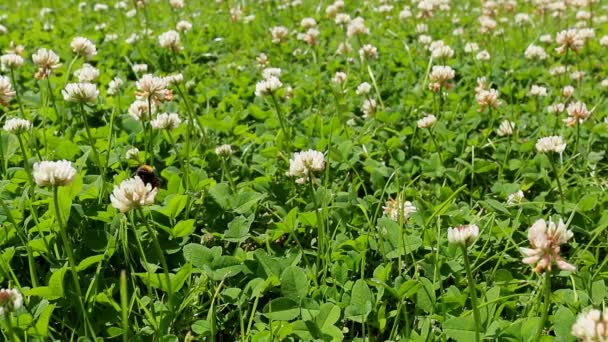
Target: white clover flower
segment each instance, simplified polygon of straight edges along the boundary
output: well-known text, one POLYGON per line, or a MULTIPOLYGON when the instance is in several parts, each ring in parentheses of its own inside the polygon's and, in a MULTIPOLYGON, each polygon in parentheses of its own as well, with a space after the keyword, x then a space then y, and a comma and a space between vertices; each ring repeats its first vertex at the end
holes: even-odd
POLYGON ((158 188, 153 188, 151 183, 145 184, 139 176, 135 176, 134 178, 128 179, 121 182, 119 186, 115 186, 113 192, 110 196, 112 206, 120 211, 120 212, 125 213, 133 209, 154 204, 155 197, 158 191, 158 188))
POLYGON ((521 203, 525 197, 523 191, 520 190, 516 192, 509 195, 508 194, 507 201, 507 205, 513 205, 521 203))
POLYGON ((426 116, 421 119, 417 121, 417 127, 421 129, 426 129, 431 127, 436 123, 437 119, 433 114, 427 114, 426 116))
POLYGON ((79 82, 92 82, 96 81, 100 74, 99 70, 91 65, 87 63, 84 63, 81 69, 75 70, 74 74, 79 80, 79 82))
POLYGON ((513 130, 515 126, 515 123, 507 120, 503 120, 505 121, 502 121, 497 130, 497 134, 502 137, 503 136, 508 136, 513 134, 513 130))
POLYGON ((547 111, 551 114, 558 114, 564 111, 565 109, 565 105, 562 103, 554 103, 556 104, 552 104, 547 107, 547 111))
POLYGON ((12 312, 21 308, 23 304, 23 299, 21 294, 15 289, 0 289, 0 316, 3 316, 8 313, 12 312))
POLYGON ((536 264, 535 271, 540 272, 546 269, 551 271, 552 261, 556 262, 558 268, 568 271, 573 271, 577 270, 574 266, 561 259, 559 255, 561 245, 565 244, 573 235, 572 231, 568 230, 561 217, 558 222, 550 220, 547 222, 543 219, 537 220, 528 231, 528 238, 532 248, 519 248, 525 257, 522 262, 526 264, 536 264))
POLYGON ((7 106, 9 102, 16 94, 16 93, 12 86, 11 82, 9 78, 5 76, 0 76, 0 104, 7 106))
POLYGON ((562 96, 567 98, 571 97, 574 93, 575 89, 573 86, 568 86, 570 85, 566 86, 562 89, 562 96))
POLYGON ((270 95, 277 90, 282 87, 283 84, 281 82, 277 77, 272 76, 256 83, 255 95, 259 97, 266 96, 270 95))
POLYGON ((576 321, 572 327, 571 330, 572 335, 579 339, 579 341, 586 342, 603 342, 608 341, 608 310, 601 311, 596 309, 593 309, 586 312, 579 314, 576 321))
POLYGON ((150 124, 153 128, 158 129, 164 129, 171 130, 176 128, 180 125, 181 121, 177 113, 162 113, 157 115, 156 119, 152 120, 150 124))
POLYGON ((487 50, 483 50, 477 53, 475 58, 480 61, 486 61, 490 60, 491 56, 489 52, 487 50))
POLYGON ((94 103, 99 95, 96 85, 91 83, 85 82, 80 83, 68 83, 62 92, 65 101, 69 102, 86 103, 94 103))
POLYGON ((336 50, 336 54, 341 55, 346 55, 350 53, 353 49, 350 43, 348 42, 341 42, 336 50))
POLYGON ((433 82, 441 83, 442 84, 454 78, 455 76, 455 72, 451 67, 438 65, 439 66, 433 66, 430 74, 429 75, 429 79, 433 82))
POLYGON ((125 154, 125 158, 128 159, 138 160, 139 158, 139 152, 140 152, 138 148, 133 147, 133 148, 128 149, 125 154))
POLYGON ((348 24, 347 31, 347 37, 351 37, 359 35, 366 35, 370 33, 370 29, 365 26, 365 22, 363 18, 359 17, 357 17, 349 22, 348 24))
POLYGON ((491 89, 487 90, 481 90, 477 92, 475 98, 477 102, 480 106, 480 111, 487 107, 490 108, 497 108, 501 103, 498 99, 499 92, 495 89, 491 89))
POLYGON ((409 201, 403 201, 399 196, 396 200, 391 198, 388 199, 383 207, 383 211, 385 215, 389 218, 394 221, 399 221, 402 214, 404 221, 408 220, 411 214, 417 211, 417 208, 409 201))
POLYGON ((2 55, 0 58, 0 62, 2 66, 2 70, 15 69, 19 68, 20 67, 24 64, 24 59, 20 55, 13 53, 7 53, 9 54, 2 55))
POLYGON ((347 78, 347 74, 339 71, 338 73, 337 71, 332 79, 332 82, 339 85, 343 84, 346 80, 347 78))
POLYGON ((299 184, 304 184, 310 177, 314 182, 314 173, 322 171, 325 169, 324 154, 318 151, 311 149, 307 151, 296 152, 290 160, 289 170, 285 175, 292 177, 299 177, 295 182, 299 184))
POLYGON ((478 225, 472 224, 470 225, 461 225, 457 227, 453 228, 448 228, 448 242, 452 244, 459 245, 469 246, 478 238, 479 234, 479 230, 478 225))
POLYGON ((551 43, 552 41, 552 36, 549 34, 544 34, 539 37, 539 41, 543 43, 551 43))
POLYGON ((152 102, 149 107, 148 101, 139 100, 135 100, 130 106, 128 112, 130 116, 139 121, 143 119, 150 119, 152 113, 156 112, 156 105, 152 102))
POLYGON ((13 118, 6 121, 3 127, 4 130, 10 133, 15 134, 17 135, 25 132, 31 129, 31 122, 25 119, 17 118, 13 118))
POLYGON ((340 25, 346 25, 351 22, 351 17, 349 14, 343 13, 337 13, 334 19, 335 24, 340 25))
POLYGON ((38 79, 43 79, 48 77, 53 70, 59 68, 61 65, 59 57, 56 53, 50 50, 42 48, 37 50, 37 52, 32 55, 32 60, 39 68, 35 76, 38 79))
POLYGON ((591 113, 583 102, 577 101, 578 102, 573 102, 568 105, 567 110, 568 114, 568 118, 564 120, 568 127, 572 127, 577 123, 582 123, 588 119, 591 113))
POLYGON ((297 39, 305 42, 309 45, 316 45, 317 43, 317 38, 320 34, 319 30, 315 28, 311 28, 306 31, 306 33, 302 33, 298 34, 297 39))
POLYGON ((473 53, 479 51, 479 47, 477 43, 473 42, 470 42, 465 44, 464 51, 467 53, 473 53))
POLYGON ((289 30, 285 27, 281 26, 275 26, 270 29, 272 39, 272 43, 278 44, 284 42, 287 38, 289 34, 289 30))
POLYGON ((134 44, 140 40, 140 36, 137 34, 136 33, 132 33, 130 36, 125 39, 125 43, 130 44, 128 45, 132 45, 134 44))
POLYGON ((114 96, 118 94, 119 94, 120 90, 123 86, 124 85, 124 81, 119 77, 115 77, 114 79, 110 81, 108 85, 107 94, 110 96, 114 96))
POLYGON ((525 58, 530 59, 545 60, 548 56, 543 47, 530 44, 527 48, 524 53, 525 58))
POLYGON ((362 59, 364 59, 374 60, 378 59, 378 51, 376 47, 370 44, 365 44, 361 49, 360 47, 359 54, 362 59))
POLYGON ((146 64, 133 64, 132 67, 133 72, 138 73, 147 72, 148 70, 148 65, 146 64))
POLYGON ((560 45, 556 50, 557 53, 562 54, 567 50, 565 49, 570 49, 575 52, 579 51, 583 46, 585 41, 582 35, 580 35, 579 30, 575 29, 567 29, 569 30, 564 30, 557 33, 556 39, 556 43, 560 45))
POLYGON ((599 41, 599 44, 603 46, 608 46, 608 35, 605 35, 601 37, 599 41))
POLYGON ((179 73, 175 73, 177 74, 173 74, 165 76, 164 79, 168 86, 169 85, 176 85, 181 83, 184 81, 184 77, 183 74, 179 73))
POLYGON ((271 77, 279 78, 281 76, 282 70, 279 68, 265 68, 262 72, 262 77, 267 80, 268 79, 271 77))
POLYGON ((360 84, 359 84, 356 90, 356 94, 359 95, 365 95, 369 94, 372 88, 370 84, 368 82, 364 82, 360 84))
POLYGON ((185 32, 189 32, 192 28, 192 24, 189 22, 185 20, 180 20, 176 25, 176 30, 178 31, 185 32))
POLYGON ((528 93, 529 96, 544 97, 548 96, 547 95, 547 91, 546 87, 537 85, 532 85, 530 90, 528 93))
POLYGON ((97 52, 96 47, 89 39, 82 37, 75 37, 70 44, 70 45, 74 53, 83 57, 86 59, 90 59, 96 56, 97 52))
POLYGON ((233 151, 231 145, 227 144, 223 144, 215 148, 215 151, 216 155, 217 155, 224 158, 228 157, 233 154, 233 151))
POLYGON ((181 51, 182 47, 180 45, 180 33, 174 30, 170 30, 161 34, 158 38, 159 43, 162 48, 168 49, 177 52, 181 51))
POLYGON ((312 28, 317 26, 317 23, 315 19, 313 18, 308 17, 301 20, 300 24, 302 28, 307 29, 312 28))
POLYGON ((72 163, 66 160, 61 160, 57 161, 44 161, 35 163, 33 167, 33 177, 37 185, 42 186, 65 186, 70 184, 75 178, 77 171, 72 165, 72 163))
POLYGON ((547 137, 539 138, 535 146, 538 152, 546 153, 549 152, 563 153, 566 147, 566 143, 561 136, 551 136, 547 137))
POLYGON ((375 100, 373 99, 366 99, 363 103, 361 109, 364 114, 362 117, 367 118, 374 115, 376 113, 377 109, 377 104, 375 100))
POLYGON ((136 93, 136 98, 140 100, 150 100, 153 102, 157 102, 170 101, 173 95, 171 91, 167 89, 167 83, 165 79, 160 77, 155 76, 151 74, 146 74, 141 77, 136 83, 137 92, 136 93))
POLYGON ((180 9, 184 8, 185 5, 184 0, 169 0, 170 6, 174 9, 180 9))

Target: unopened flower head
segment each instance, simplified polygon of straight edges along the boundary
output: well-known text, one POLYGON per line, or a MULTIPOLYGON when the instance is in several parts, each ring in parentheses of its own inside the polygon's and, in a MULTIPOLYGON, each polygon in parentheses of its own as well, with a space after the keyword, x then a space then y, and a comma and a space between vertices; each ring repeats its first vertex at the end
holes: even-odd
POLYGON ((94 103, 99 95, 96 85, 91 83, 85 82, 80 83, 68 83, 62 93, 65 101, 69 102, 86 103, 94 103))
POLYGON ((37 185, 42 186, 65 186, 70 184, 75 178, 77 171, 72 165, 72 163, 66 160, 61 160, 57 161, 44 161, 35 163, 33 167, 33 177, 37 185))
POLYGON ((164 77, 164 79, 167 85, 177 85, 183 82, 184 81, 184 77, 183 74, 179 73, 175 73, 175 74, 168 75, 164 77))
POLYGON ((263 80, 256 83, 255 95, 259 97, 266 96, 270 95, 277 90, 282 87, 282 83, 278 78, 274 76, 270 76, 269 78, 263 80))
POLYGON ((20 55, 12 53, 8 53, 8 54, 3 55, 0 57, 0 61, 3 70, 12 69, 16 69, 22 66, 24 62, 24 59, 20 55))
POLYGON ((23 304, 23 298, 21 294, 15 289, 0 289, 0 317, 8 313, 12 312, 21 308, 23 304))
POLYGON ((226 158, 232 155, 233 153, 233 151, 231 145, 227 144, 223 144, 215 148, 215 154, 221 157, 226 158))
POLYGON ((16 134, 17 135, 25 132, 31 129, 31 122, 25 119, 17 118, 13 118, 6 121, 3 127, 4 130, 10 133, 16 134))
POLYGON ((452 244, 468 246, 472 244, 479 236, 479 230, 478 225, 472 224, 470 225, 461 225, 454 228, 448 228, 448 242, 452 244))
POLYGON ((133 64, 132 67, 133 72, 138 73, 147 72, 148 68, 148 65, 146 64, 133 64))
POLYGON ((421 129, 426 129, 431 127, 436 123, 437 119, 433 114, 427 114, 426 116, 421 119, 417 121, 417 127, 421 129))
POLYGON ((127 159, 139 160, 139 152, 140 152, 138 148, 133 147, 126 151, 125 156, 126 160, 127 159))
POLYGON ((554 261, 560 269, 573 272, 576 268, 562 259, 559 255, 561 245, 565 244, 573 235, 572 231, 568 230, 566 226, 562 220, 557 221, 549 220, 548 222, 543 219, 538 219, 528 231, 528 237, 531 248, 521 248, 521 251, 524 255, 523 263, 533 265, 535 265, 535 271, 540 272, 546 269, 550 271, 552 266, 552 261, 554 261))
POLYGON ((296 181, 297 183, 302 184, 309 180, 311 177, 314 181, 314 173, 322 171, 325 169, 325 162, 323 153, 312 149, 307 151, 297 152, 294 155, 290 160, 289 170, 285 175, 292 177, 299 177, 296 181))
POLYGON ((145 184, 139 176, 135 176, 134 178, 128 179, 121 182, 119 186, 115 186, 110 198, 112 206, 124 213, 134 209, 154 204, 155 197, 159 188, 153 187, 151 183, 145 184))
POLYGON ((608 309, 601 310, 593 309, 580 314, 579 314, 576 321, 572 327, 571 331, 572 335, 579 339, 579 341, 586 342, 604 342, 608 341, 608 309))
POLYGON ((164 129, 171 130, 177 128, 181 122, 180 116, 176 113, 162 113, 157 115, 156 119, 152 120, 150 124, 153 128, 158 129, 164 129))
POLYGON ((130 116, 139 121, 143 119, 150 119, 152 114, 156 112, 156 105, 153 103, 148 103, 147 101, 139 100, 135 100, 130 106, 128 112, 130 116))
POLYGON ((555 152, 560 154, 564 151, 566 147, 566 143, 561 136, 551 136, 547 137, 539 138, 535 146, 538 152, 544 153, 551 152, 555 152))
POLYGON ((32 55, 32 60, 39 68, 35 76, 38 79, 43 79, 48 77, 53 70, 60 67, 61 65, 59 57, 56 53, 51 50, 42 48, 32 55))
POLYGON ((4 76, 0 76, 0 104, 7 106, 9 102, 16 94, 16 93, 12 86, 11 81, 8 77, 4 76))
POLYGON ((507 120, 503 120, 505 121, 502 121, 497 130, 497 134, 500 136, 508 136, 513 134, 513 130, 515 126, 515 123, 507 120))
POLYGON ((509 195, 508 194, 507 201, 507 205, 513 205, 521 203, 525 197, 523 191, 520 190, 516 192, 509 195))
POLYGON ((165 79, 160 77, 155 76, 151 74, 146 74, 141 77, 136 83, 137 90, 136 94, 136 98, 142 100, 149 100, 157 103, 165 101, 170 101, 173 97, 172 91, 167 88, 167 83, 165 79))
POLYGON ((405 201, 400 198, 402 197, 397 197, 397 199, 389 198, 383 207, 383 211, 385 215, 389 218, 394 221, 399 221, 402 216, 404 221, 408 220, 411 214, 417 211, 417 208, 409 201, 405 201))
POLYGON ((86 59, 90 59, 96 56, 97 52, 96 47, 89 39, 82 37, 75 37, 70 44, 70 45, 74 53, 78 54, 86 59))
POLYGON ((170 30, 161 34, 158 38, 161 47, 167 49, 177 52, 181 51, 182 48, 180 44, 180 33, 174 30, 170 30))

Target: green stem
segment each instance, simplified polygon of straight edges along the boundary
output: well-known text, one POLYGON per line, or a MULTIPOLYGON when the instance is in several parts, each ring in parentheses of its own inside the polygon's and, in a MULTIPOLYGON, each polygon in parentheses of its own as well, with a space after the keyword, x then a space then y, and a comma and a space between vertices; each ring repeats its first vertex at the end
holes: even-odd
POLYGON ((120 288, 121 308, 121 312, 123 332, 123 342, 128 342, 129 331, 128 312, 128 301, 127 284, 126 273, 123 269, 120 276, 120 288))
POLYGON ((471 303, 476 327, 475 336, 475 341, 478 342, 480 341, 480 335, 479 333, 482 327, 481 322, 479 310, 477 302, 477 297, 475 280, 474 280, 467 251, 467 245, 461 245, 463 254, 465 270, 466 272, 468 284, 471 303))
POLYGON ((555 165, 555 159, 552 155, 551 160, 551 165, 554 172, 560 195, 560 198, 562 207, 560 211, 563 216, 565 208, 564 195, 563 190, 561 185, 560 176, 558 172, 557 168, 555 165))
POLYGON ((226 162, 226 157, 221 157, 221 162, 224 173, 226 176, 230 184, 232 190, 235 195, 236 193, 236 186, 233 179, 229 169, 228 168, 226 162))
POLYGON ((170 299, 173 294, 171 280, 169 274, 169 269, 161 246, 157 238, 155 233, 150 226, 141 208, 138 208, 137 210, 152 240, 154 247, 162 265, 166 282, 167 282, 167 288, 170 299))
MULTIPOLYGON (((53 196, 55 212, 59 229, 60 235, 63 241, 66 252, 68 256, 68 261, 71 269, 74 285, 77 293, 79 306, 80 306, 86 326, 90 329, 91 335, 95 338, 95 334, 90 322, 83 300, 82 292, 79 281, 77 271, 75 259, 73 253, 73 248, 67 236, 63 222, 61 218, 61 215, 59 207, 58 192, 58 186, 53 186, 53 196)), ((89 336, 87 329, 85 327, 85 336, 89 336)))
POLYGON ((291 138, 289 133, 286 128, 284 118, 275 94, 272 91, 271 96, 271 98, 277 114, 281 127, 281 129, 284 135, 287 138, 288 142, 291 138))
POLYGON ((83 104, 80 104, 81 114, 83 122, 85 126, 85 128, 93 154, 94 159, 97 166, 101 173, 103 170, 103 168, 100 161, 98 152, 95 146, 95 143, 91 134, 83 104))
POLYGON ((544 299, 541 316, 541 320, 534 340, 537 342, 540 341, 545 324, 547 320, 551 304, 551 272, 547 270, 545 271, 544 288, 543 286, 544 294, 544 299))
POLYGON ((28 119, 25 115, 25 114, 22 103, 19 89, 14 73, 14 69, 11 68, 10 71, 11 80, 13 84, 15 91, 16 97, 19 107, 20 113, 22 118, 28 119))
POLYGON ((47 76, 47 87, 51 101, 53 109, 54 109, 56 117, 60 122, 60 128, 61 132, 64 132, 65 128, 65 116, 60 114, 59 110, 57 108, 55 98, 51 84, 50 80, 47 76))
POLYGON ((152 138, 150 123, 152 119, 152 107, 151 100, 152 99, 148 98, 148 108, 147 123, 142 120, 142 124, 144 129, 144 142, 146 155, 146 159, 150 165, 153 163, 152 151, 150 150, 152 146, 151 142, 152 138))
POLYGON ((11 320, 11 316, 13 316, 9 313, 5 313, 4 316, 4 318, 6 323, 9 339, 9 341, 14 342, 18 341, 15 339, 14 332, 11 320))

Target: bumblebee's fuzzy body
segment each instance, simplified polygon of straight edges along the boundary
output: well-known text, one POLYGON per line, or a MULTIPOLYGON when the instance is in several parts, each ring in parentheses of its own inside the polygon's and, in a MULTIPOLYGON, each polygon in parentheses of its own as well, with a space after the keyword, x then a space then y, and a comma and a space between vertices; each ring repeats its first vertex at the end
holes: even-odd
POLYGON ((161 179, 156 173, 153 167, 149 165, 142 165, 137 169, 136 174, 136 175, 140 177, 145 184, 151 184, 153 188, 159 188, 161 184, 161 179))

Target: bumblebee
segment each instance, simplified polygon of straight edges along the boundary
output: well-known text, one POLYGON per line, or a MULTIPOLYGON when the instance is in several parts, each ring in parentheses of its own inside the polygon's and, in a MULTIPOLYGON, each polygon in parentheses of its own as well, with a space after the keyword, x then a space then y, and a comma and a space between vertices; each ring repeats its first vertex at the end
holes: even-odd
POLYGON ((156 173, 153 167, 149 165, 144 164, 139 167, 136 172, 136 175, 140 177, 145 184, 151 184, 153 188, 159 188, 161 184, 161 179, 156 173))

